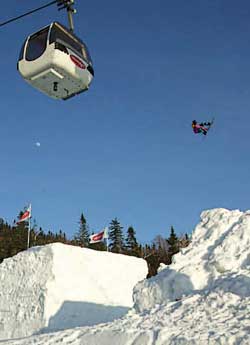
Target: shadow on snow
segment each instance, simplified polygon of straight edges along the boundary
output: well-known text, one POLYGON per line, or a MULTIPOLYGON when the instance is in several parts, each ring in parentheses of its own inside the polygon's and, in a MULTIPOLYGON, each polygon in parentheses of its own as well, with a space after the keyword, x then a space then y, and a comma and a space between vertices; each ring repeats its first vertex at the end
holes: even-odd
POLYGON ((65 301, 57 313, 49 319, 49 323, 47 327, 37 333, 44 333, 51 332, 78 327, 87 326, 91 326, 112 321, 116 319, 120 318, 126 314, 130 308, 126 307, 118 306, 108 306, 92 303, 85 302, 65 301))

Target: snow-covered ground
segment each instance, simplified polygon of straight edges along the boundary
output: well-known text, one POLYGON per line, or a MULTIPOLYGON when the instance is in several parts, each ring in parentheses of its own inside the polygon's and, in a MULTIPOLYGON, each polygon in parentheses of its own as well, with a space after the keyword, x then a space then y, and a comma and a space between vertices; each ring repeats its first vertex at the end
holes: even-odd
MULTIPOLYGON (((81 327, 17 340, 5 341, 9 345, 51 345, 57 344, 90 345, 176 345, 188 344, 201 345, 205 344, 242 345, 250 345, 250 212, 231 211, 224 209, 214 209, 202 213, 200 222, 195 229, 192 236, 192 243, 175 256, 173 264, 168 267, 162 267, 158 275, 137 284, 134 290, 134 307, 130 309, 126 315, 111 322, 87 327, 81 327)), ((111 275, 115 274, 111 266, 111 275)))

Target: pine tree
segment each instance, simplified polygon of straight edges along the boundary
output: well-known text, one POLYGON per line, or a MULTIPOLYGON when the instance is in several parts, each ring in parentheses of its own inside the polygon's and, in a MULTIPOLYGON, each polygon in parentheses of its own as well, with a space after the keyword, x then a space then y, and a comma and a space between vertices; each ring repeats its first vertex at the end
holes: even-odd
MULTIPOLYGON (((11 236, 11 245, 9 248, 11 255, 15 255, 19 252, 27 249, 27 246, 29 222, 27 220, 20 222, 16 222, 16 224, 13 231, 10 232, 11 236)), ((20 220, 24 213, 22 210, 17 217, 18 220, 20 220)))
POLYGON ((175 233, 174 227, 172 226, 171 225, 170 234, 170 235, 168 239, 167 240, 170 246, 169 251, 171 255, 173 255, 177 253, 178 253, 179 249, 179 243, 178 238, 175 233))
POLYGON ((89 245, 89 232, 87 223, 85 218, 82 212, 80 219, 79 225, 79 229, 77 233, 74 238, 75 242, 76 240, 77 245, 79 245, 83 247, 88 247, 89 245))
POLYGON ((136 238, 135 233, 134 227, 130 226, 127 231, 127 234, 125 242, 126 242, 126 248, 127 254, 135 256, 139 256, 140 255, 139 248, 136 238))
POLYGON ((116 217, 115 219, 114 219, 111 221, 109 229, 109 248, 111 252, 118 253, 122 253, 123 249, 124 249, 123 236, 122 230, 123 228, 120 224, 116 217))
POLYGON ((0 218, 0 232, 4 227, 4 219, 2 218, 0 218))

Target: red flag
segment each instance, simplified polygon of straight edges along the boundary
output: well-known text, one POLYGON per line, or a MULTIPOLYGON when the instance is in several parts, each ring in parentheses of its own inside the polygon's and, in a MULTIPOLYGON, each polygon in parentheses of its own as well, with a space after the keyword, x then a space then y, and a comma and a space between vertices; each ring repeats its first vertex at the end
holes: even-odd
POLYGON ((96 243, 101 241, 105 238, 107 238, 107 233, 106 229, 102 230, 101 232, 94 234, 89 237, 90 243, 96 243))
POLYGON ((25 221, 30 218, 31 218, 31 204, 29 207, 23 214, 17 222, 17 224, 21 223, 21 222, 25 221))

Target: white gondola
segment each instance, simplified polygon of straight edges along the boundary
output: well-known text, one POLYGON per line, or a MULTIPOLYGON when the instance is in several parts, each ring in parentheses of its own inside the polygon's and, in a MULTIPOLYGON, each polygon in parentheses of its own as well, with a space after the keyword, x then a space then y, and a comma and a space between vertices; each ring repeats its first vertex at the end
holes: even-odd
POLYGON ((25 41, 21 50, 18 63, 18 69, 23 78, 34 87, 51 97, 57 99, 67 99, 84 91, 88 90, 90 84, 94 76, 94 72, 91 57, 85 44, 74 34, 64 26, 57 22, 53 22, 48 26, 29 36, 25 41))

